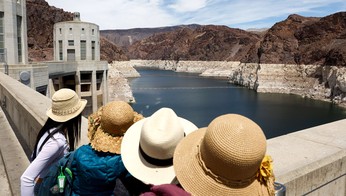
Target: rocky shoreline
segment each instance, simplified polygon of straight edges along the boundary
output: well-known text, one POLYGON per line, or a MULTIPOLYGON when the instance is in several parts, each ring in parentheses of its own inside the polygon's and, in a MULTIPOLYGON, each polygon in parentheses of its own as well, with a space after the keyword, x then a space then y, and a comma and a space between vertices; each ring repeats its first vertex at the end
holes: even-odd
POLYGON ((113 72, 118 69, 118 78, 125 78, 117 80, 116 85, 117 93, 124 93, 114 96, 118 98, 126 98, 125 101, 134 101, 131 89, 126 78, 133 77, 139 77, 138 72, 133 68, 152 68, 164 70, 170 70, 178 72, 198 73, 201 77, 207 77, 226 78, 231 83, 247 87, 261 93, 280 93, 300 95, 300 96, 334 103, 342 107, 346 108, 346 67, 311 65, 283 64, 270 64, 242 63, 235 61, 172 61, 150 60, 132 60, 128 61, 115 61, 109 68, 109 73, 113 72))
POLYGON ((128 78, 131 78, 140 77, 140 75, 129 63, 129 61, 116 61, 118 62, 114 62, 108 66, 108 84, 107 82, 108 88, 108 100, 110 101, 114 101, 119 100, 129 102, 135 102, 135 99, 132 93, 132 91, 129 84, 128 78))

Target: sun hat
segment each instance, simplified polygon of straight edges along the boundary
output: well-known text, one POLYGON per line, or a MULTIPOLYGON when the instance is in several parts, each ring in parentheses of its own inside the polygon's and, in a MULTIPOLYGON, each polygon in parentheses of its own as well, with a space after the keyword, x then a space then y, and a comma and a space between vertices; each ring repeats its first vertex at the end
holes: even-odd
POLYGON ((62 88, 54 93, 52 97, 52 107, 47 110, 46 114, 47 116, 55 121, 60 122, 65 122, 79 115, 84 109, 86 105, 87 101, 88 100, 80 99, 78 96, 75 91, 70 89, 64 88, 62 88))
POLYGON ((200 129, 190 134, 181 141, 176 148, 173 161, 175 172, 178 180, 184 189, 193 195, 238 195, 242 196, 255 195, 274 195, 274 178, 270 156, 266 155, 266 138, 261 128, 254 122, 246 117, 236 114, 225 114, 216 118, 206 127, 200 129))
POLYGON ((135 122, 143 118, 143 116, 134 111, 132 107, 127 103, 123 101, 113 101, 108 103, 104 106, 100 108, 96 113, 89 115, 88 120, 88 136, 91 145, 94 150, 99 151, 120 154, 121 150, 121 144, 124 134, 131 125, 135 122))
POLYGON ((122 142, 121 149, 122 159, 125 166, 129 173, 146 184, 153 184, 153 185, 174 183, 175 175, 172 160, 175 148, 178 142, 193 131, 198 129, 193 123, 181 117, 178 117, 174 111, 170 108, 165 108, 165 107, 158 110, 149 117, 142 119, 131 126, 125 134, 122 142))

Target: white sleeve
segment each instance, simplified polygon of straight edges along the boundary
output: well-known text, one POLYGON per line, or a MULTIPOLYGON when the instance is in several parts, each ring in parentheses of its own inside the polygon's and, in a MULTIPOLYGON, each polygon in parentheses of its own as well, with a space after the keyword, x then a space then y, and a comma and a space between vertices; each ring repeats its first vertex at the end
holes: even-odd
POLYGON ((58 140, 50 138, 44 145, 42 149, 34 160, 28 167, 22 175, 21 178, 21 195, 24 196, 33 196, 34 194, 35 179, 41 174, 41 172, 50 166, 56 158, 56 154, 57 156, 62 147, 63 149, 64 143, 60 141, 62 140, 58 140))

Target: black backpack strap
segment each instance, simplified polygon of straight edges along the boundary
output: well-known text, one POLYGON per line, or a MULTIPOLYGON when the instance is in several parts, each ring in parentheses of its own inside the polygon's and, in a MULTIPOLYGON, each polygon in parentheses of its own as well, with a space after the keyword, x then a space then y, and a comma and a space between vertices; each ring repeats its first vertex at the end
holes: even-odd
POLYGON ((48 134, 44 141, 42 143, 38 151, 39 153, 42 149, 42 148, 47 141, 55 134, 60 131, 59 130, 58 128, 55 128, 51 133, 48 129, 48 134))

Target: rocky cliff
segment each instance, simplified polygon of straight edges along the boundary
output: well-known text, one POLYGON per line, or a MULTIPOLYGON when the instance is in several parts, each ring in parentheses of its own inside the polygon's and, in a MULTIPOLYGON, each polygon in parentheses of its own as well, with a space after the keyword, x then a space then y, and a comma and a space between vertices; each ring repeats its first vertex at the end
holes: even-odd
POLYGON ((277 23, 271 28, 267 32, 262 39, 258 48, 254 48, 249 54, 249 58, 247 62, 274 63, 275 64, 309 64, 333 66, 346 66, 346 49, 345 45, 346 41, 346 12, 340 12, 321 18, 314 18, 304 17, 297 15, 290 15, 286 20, 277 23))
MULTIPOLYGON (((114 60, 142 59, 151 60, 161 60, 224 61, 240 61, 244 63, 289 64, 314 64, 332 66, 346 66, 346 25, 346 12, 340 12, 321 18, 305 17, 294 14, 289 16, 286 20, 277 23, 268 30, 260 33, 231 28, 225 26, 205 25, 184 25, 171 27, 153 28, 142 28, 123 30, 109 30, 101 31, 101 59, 110 62, 114 60)), ((27 0, 29 57, 31 61, 52 60, 53 23, 72 19, 72 13, 65 12, 61 9, 50 6, 43 0, 27 0)))
POLYGON ((65 12, 61 9, 54 7, 49 6, 47 2, 43 0, 26 0, 27 24, 28 47, 29 61, 38 61, 53 60, 53 28, 55 23, 63 21, 68 21, 73 19, 73 14, 71 13, 65 12))
POLYGON ((120 100, 128 102, 134 102, 135 100, 132 93, 131 89, 129 85, 129 82, 127 78, 139 77, 140 76, 138 72, 134 69, 132 65, 128 64, 129 61, 119 61, 116 63, 109 64, 108 79, 108 97, 109 101, 118 100, 120 100))
POLYGON ((196 29, 184 28, 174 31, 155 35, 137 42, 128 47, 128 54, 131 59, 162 60, 173 60, 180 61, 178 60, 205 61, 237 61, 245 58, 252 47, 253 49, 260 40, 260 36, 257 34, 238 29, 234 29, 224 26, 207 25, 198 27, 196 29))
POLYGON ((288 64, 311 64, 331 66, 346 66, 346 12, 340 12, 321 18, 300 16, 295 14, 291 15, 285 20, 277 23, 268 30, 262 33, 258 33, 231 28, 224 26, 216 26, 212 25, 200 26, 194 29, 188 28, 183 28, 168 32, 155 34, 147 38, 138 41, 131 45, 126 49, 130 59, 160 60, 222 61, 240 61, 244 63, 288 64))
POLYGON ((175 31, 180 29, 185 28, 195 29, 201 25, 193 24, 191 25, 182 25, 166 27, 150 28, 137 28, 129 29, 115 30, 117 29, 111 30, 101 30, 100 32, 101 36, 105 37, 107 39, 118 46, 121 47, 126 50, 126 48, 136 42, 157 34, 175 31))
MULTIPOLYGON (((73 13, 66 12, 62 9, 51 6, 44 0, 26 0, 27 18, 27 28, 29 61, 33 62, 42 61, 48 61, 53 60, 53 28, 55 23, 65 21, 69 21, 73 19, 73 13)), ((123 52, 123 51, 114 44, 108 41, 107 39, 101 38, 100 42, 101 48, 101 60, 105 60, 109 62, 116 60, 128 60, 127 56, 123 52)))

